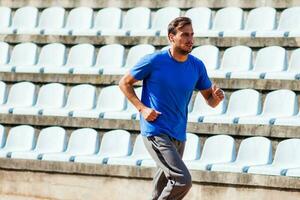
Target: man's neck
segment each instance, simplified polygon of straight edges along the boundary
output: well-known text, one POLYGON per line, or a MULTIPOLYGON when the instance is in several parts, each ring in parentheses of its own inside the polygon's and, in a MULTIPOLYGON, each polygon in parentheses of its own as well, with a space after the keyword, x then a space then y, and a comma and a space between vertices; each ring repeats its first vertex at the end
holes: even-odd
POLYGON ((188 54, 186 55, 180 54, 180 53, 175 51, 174 48, 170 48, 170 52, 172 57, 177 61, 179 62, 183 62, 187 60, 188 56, 188 54))

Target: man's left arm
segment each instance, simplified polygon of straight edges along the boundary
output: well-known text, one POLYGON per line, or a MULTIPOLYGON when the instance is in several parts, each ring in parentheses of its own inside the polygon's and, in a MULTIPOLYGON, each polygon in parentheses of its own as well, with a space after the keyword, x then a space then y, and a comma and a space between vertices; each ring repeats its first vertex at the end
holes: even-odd
POLYGON ((209 105, 214 108, 215 107, 224 99, 224 91, 216 86, 217 85, 212 85, 212 87, 208 89, 204 90, 200 90, 200 91, 202 95, 205 99, 208 105, 209 105))

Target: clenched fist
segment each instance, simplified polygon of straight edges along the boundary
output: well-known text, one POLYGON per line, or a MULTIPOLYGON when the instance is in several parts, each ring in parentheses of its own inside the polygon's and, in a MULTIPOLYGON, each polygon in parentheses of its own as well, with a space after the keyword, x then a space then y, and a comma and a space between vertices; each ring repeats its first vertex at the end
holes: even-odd
POLYGON ((162 113, 151 108, 145 107, 147 108, 144 108, 140 111, 145 120, 149 121, 153 121, 157 119, 157 117, 162 113))
POLYGON ((212 90, 212 95, 214 99, 218 102, 221 102, 224 98, 224 91, 216 86, 217 85, 213 85, 212 90))

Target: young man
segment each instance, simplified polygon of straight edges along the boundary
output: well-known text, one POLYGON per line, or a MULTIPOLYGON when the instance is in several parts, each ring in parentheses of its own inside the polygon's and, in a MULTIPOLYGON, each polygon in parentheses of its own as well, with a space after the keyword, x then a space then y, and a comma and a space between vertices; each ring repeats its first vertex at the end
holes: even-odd
POLYGON ((152 195, 152 200, 164 200, 168 199, 177 200, 183 199, 191 187, 192 183, 190 174, 182 159, 186 137, 186 130, 188 105, 194 89, 199 90, 210 106, 215 107, 223 100, 224 94, 222 90, 211 83, 209 79, 204 65, 200 60, 189 54, 193 46, 193 30, 191 20, 186 17, 178 17, 171 22, 168 27, 168 38, 172 47, 168 50, 158 52, 148 55, 143 58, 126 74, 122 78, 119 83, 121 89, 133 105, 137 108, 141 115, 140 122, 141 132, 146 147, 152 157, 157 164, 158 170, 153 180, 154 188, 152 195), (139 80, 143 80, 143 88, 141 102, 137 97, 133 89, 133 84, 139 80))

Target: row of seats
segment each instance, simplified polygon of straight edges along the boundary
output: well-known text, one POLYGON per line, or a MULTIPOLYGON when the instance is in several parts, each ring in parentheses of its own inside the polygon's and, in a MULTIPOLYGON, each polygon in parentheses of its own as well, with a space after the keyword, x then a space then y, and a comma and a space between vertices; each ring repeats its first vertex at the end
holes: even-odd
MULTIPOLYGON (((101 89, 98 98, 96 98, 96 88, 88 84, 83 84, 71 87, 67 98, 65 86, 58 83, 52 83, 44 85, 40 88, 37 95, 36 87, 33 83, 27 82, 21 82, 13 84, 8 92, 5 82, 0 82, 0 113, 5 114, 37 115, 78 117, 89 118, 122 119, 139 119, 138 113, 134 106, 128 102, 118 86, 109 86, 101 89)), ((195 122, 214 123, 263 124, 288 125, 300 126, 300 112, 298 106, 298 101, 295 92, 283 89, 274 91, 268 93, 263 103, 261 95, 258 91, 251 89, 244 89, 233 92, 230 97, 228 104, 226 98, 215 108, 210 107, 200 93, 197 94, 194 103, 190 103, 189 107, 188 122, 195 122)), ((140 87, 135 89, 138 97, 141 98, 142 88, 140 87)))
MULTIPOLYGON (((86 128, 77 129, 72 132, 67 143, 66 131, 60 127, 49 127, 41 130, 38 137, 36 139, 34 127, 26 125, 22 125, 11 128, 6 140, 6 133, 2 124, 0 127, 0 157, 5 158, 42 160, 101 164, 118 165, 125 165, 155 167, 155 163, 151 158, 144 145, 141 135, 138 135, 132 148, 130 137, 130 133, 124 130, 114 130, 104 133, 101 142, 99 134, 94 129, 86 128)), ((196 134, 187 133, 187 139, 183 159, 189 169, 247 173, 275 175, 300 176, 300 150, 299 152, 300 139, 287 139, 280 142, 277 146, 273 161, 272 160, 272 145, 269 139, 262 137, 250 137, 242 140, 237 154, 234 140, 231 136, 225 135, 220 135, 212 136, 206 139, 202 151, 199 138, 196 134)))
MULTIPOLYGON (((0 41, 0 71, 5 72, 34 73, 53 73, 92 74, 123 74, 129 69, 136 64, 140 58, 148 54, 155 52, 155 47, 148 44, 142 44, 131 47, 128 52, 127 58, 125 63, 125 47, 119 44, 113 44, 102 46, 99 50, 96 57, 95 48, 92 44, 79 44, 71 47, 67 57, 65 44, 57 43, 48 44, 42 47, 39 54, 37 45, 33 43, 22 43, 15 46, 10 53, 9 44, 0 41)), ((272 46, 263 48, 257 51, 255 61, 251 48, 244 46, 235 46, 226 49, 221 60, 219 50, 216 46, 210 45, 203 45, 193 49, 192 54, 204 62, 208 71, 208 75, 213 78, 218 78, 265 79, 286 79, 291 80, 300 79, 300 48, 293 50, 288 63, 287 51, 283 48, 278 46, 272 46)), ((169 48, 169 46, 162 48, 165 49, 169 48)))
MULTIPOLYGON (((180 9, 175 7, 167 7, 157 10, 154 15, 153 19, 151 19, 151 9, 144 7, 138 7, 128 10, 123 18, 121 9, 112 7, 101 9, 94 17, 94 13, 92 9, 87 7, 80 7, 72 9, 66 18, 65 9, 61 7, 51 7, 44 10, 39 15, 38 8, 28 6, 17 9, 13 17, 11 17, 11 9, 7 7, 0 7, 0 34, 35 34, 58 35, 91 35, 140 36, 167 36, 167 24, 173 19, 181 15, 180 9)), ((189 9, 185 12, 185 16, 190 17, 193 22, 195 36, 208 37, 298 37, 300 34, 300 7, 287 8, 282 12, 277 27, 276 14, 276 10, 271 7, 261 7, 251 10, 248 15, 247 20, 244 20, 244 14, 242 9, 237 7, 228 7, 218 10, 213 20, 212 16, 212 12, 209 8, 203 7, 189 9)))

